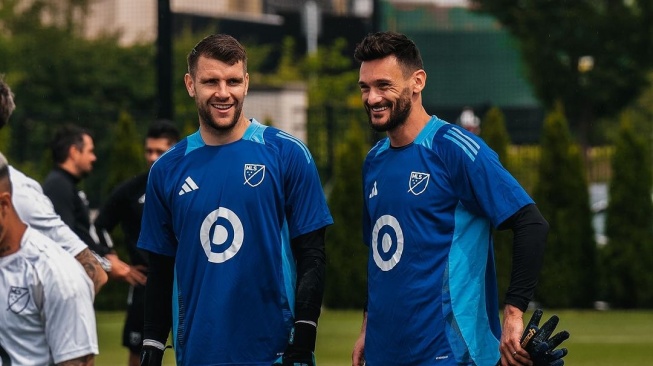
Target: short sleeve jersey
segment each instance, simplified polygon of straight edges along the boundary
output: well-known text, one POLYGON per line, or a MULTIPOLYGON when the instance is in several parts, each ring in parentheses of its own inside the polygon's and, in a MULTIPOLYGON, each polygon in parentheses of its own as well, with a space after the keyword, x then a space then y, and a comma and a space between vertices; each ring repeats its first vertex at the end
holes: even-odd
POLYGON ((148 181, 139 248, 175 258, 173 337, 178 365, 271 365, 285 348, 293 321, 296 270, 290 245, 291 239, 329 225, 332 221, 313 159, 303 143, 287 133, 252 120, 241 140, 219 146, 206 146, 198 132, 187 137, 159 158, 151 169, 148 181))
POLYGON ((0 298, 4 303, 0 316, 2 327, 0 334, 0 357, 2 365, 49 365, 91 354, 98 354, 95 314, 93 306, 93 286, 80 264, 68 253, 49 239, 33 229, 28 228, 23 236, 20 251, 0 258, 0 298))
POLYGON ((74 256, 78 255, 82 251, 88 247, 72 230, 69 226, 64 223, 60 217, 55 211, 51 201, 43 192, 41 185, 33 179, 28 177, 24 174, 11 166, 10 167, 10 178, 13 188, 12 201, 21 219, 33 228, 48 237, 61 246, 68 252, 74 256))
POLYGON ((364 199, 364 242, 370 246, 368 266, 368 312, 365 348, 366 361, 372 365, 494 365, 499 358, 500 326, 498 316, 498 301, 491 230, 524 206, 533 202, 517 182, 501 165, 496 154, 482 140, 459 127, 448 123, 433 116, 412 144, 399 148, 391 148, 388 138, 381 140, 367 155, 363 169, 364 199))

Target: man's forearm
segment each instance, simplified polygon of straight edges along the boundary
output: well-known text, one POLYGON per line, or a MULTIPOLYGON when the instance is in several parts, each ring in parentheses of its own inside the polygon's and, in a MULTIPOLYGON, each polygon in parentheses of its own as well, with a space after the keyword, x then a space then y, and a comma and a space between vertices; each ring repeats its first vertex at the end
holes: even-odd
POLYGON ((101 288, 105 285, 108 279, 108 276, 98 261, 88 248, 83 250, 75 257, 82 265, 87 274, 92 281, 94 286, 95 294, 97 294, 101 288))

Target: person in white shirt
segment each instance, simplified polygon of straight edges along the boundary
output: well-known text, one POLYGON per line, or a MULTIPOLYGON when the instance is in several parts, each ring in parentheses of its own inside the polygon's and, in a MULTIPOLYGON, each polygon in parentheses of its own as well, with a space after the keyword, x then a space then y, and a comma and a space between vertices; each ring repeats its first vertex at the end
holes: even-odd
MULTIPOLYGON (((33 179, 27 176, 10 165, 9 168, 13 190, 14 206, 22 220, 54 241, 77 259, 81 264, 94 285, 95 294, 107 282, 108 276, 105 270, 110 270, 110 266, 106 260, 104 268, 100 263, 97 256, 93 254, 87 246, 56 213, 50 200, 44 195, 41 185, 33 179)), ((15 108, 14 97, 9 86, 0 74, 0 129, 6 125, 15 108)))
POLYGON ((12 185, 10 179, 10 170, 6 158, 0 152, 0 299, 7 307, 0 312, 0 365, 73 365, 92 366, 98 350, 95 315, 93 305, 94 293, 93 284, 75 258, 48 238, 26 224, 20 219, 12 201, 12 185))

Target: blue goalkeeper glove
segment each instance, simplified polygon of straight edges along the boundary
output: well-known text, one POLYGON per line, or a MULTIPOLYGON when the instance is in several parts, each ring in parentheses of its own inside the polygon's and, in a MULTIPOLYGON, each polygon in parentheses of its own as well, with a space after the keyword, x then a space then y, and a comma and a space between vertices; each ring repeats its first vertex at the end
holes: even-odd
POLYGON ((273 366, 316 366, 314 352, 316 337, 316 325, 313 323, 301 322, 296 322, 294 327, 291 331, 289 342, 284 354, 276 360, 273 366))
POLYGON ((563 358, 569 351, 565 348, 556 349, 562 342, 569 338, 570 334, 566 331, 559 332, 552 337, 551 336, 559 321, 558 317, 554 315, 539 328, 539 323, 543 313, 542 309, 537 309, 532 316, 525 330, 521 340, 521 346, 529 353, 534 366, 563 366, 564 362, 563 358))
POLYGON ((167 347, 160 342, 147 339, 149 340, 144 340, 142 349, 141 351, 140 366, 161 366, 164 352, 167 347))

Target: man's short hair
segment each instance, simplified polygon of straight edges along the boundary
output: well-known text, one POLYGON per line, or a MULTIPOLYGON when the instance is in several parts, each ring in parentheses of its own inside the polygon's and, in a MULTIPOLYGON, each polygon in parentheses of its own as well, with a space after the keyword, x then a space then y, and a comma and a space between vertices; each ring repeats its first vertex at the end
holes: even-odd
POLYGON ((198 59, 202 56, 224 62, 230 65, 233 65, 240 61, 243 61, 244 71, 247 72, 247 55, 245 49, 236 39, 229 35, 225 34, 214 34, 206 37, 199 42, 195 46, 190 52, 187 57, 188 73, 194 77, 196 70, 198 59))
POLYGON ((8 84, 4 80, 4 75, 0 74, 0 128, 4 127, 8 122, 9 119, 15 108, 14 95, 11 90, 8 84))
POLYGON ((167 139, 174 144, 180 140, 180 133, 179 131, 172 121, 164 119, 160 119, 153 122, 149 127, 147 133, 146 138, 155 138, 153 139, 163 138, 167 139))
POLYGON ((403 34, 392 32, 378 32, 368 34, 356 47, 354 54, 354 58, 359 62, 371 61, 384 58, 388 56, 394 55, 403 69, 403 74, 410 74, 415 71, 423 69, 423 63, 420 52, 415 43, 403 34))
POLYGON ((71 124, 67 124, 58 129, 55 133, 50 146, 51 147, 52 157, 55 164, 60 164, 68 160, 70 147, 74 146, 81 151, 84 147, 84 136, 87 135, 92 136, 89 130, 71 124))

